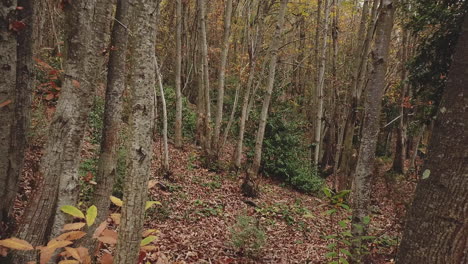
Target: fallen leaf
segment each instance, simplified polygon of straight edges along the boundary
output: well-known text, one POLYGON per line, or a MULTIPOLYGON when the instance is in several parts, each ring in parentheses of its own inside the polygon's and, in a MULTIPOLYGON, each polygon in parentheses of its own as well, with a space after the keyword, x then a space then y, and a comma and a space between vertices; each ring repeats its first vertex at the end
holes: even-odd
POLYGON ((33 250, 34 248, 31 244, 24 240, 19 239, 14 237, 6 239, 3 240, 0 240, 0 246, 1 246, 12 249, 19 250, 33 250))
POLYGON ((56 240, 76 240, 81 238, 86 235, 86 233, 82 231, 72 231, 63 234, 56 238, 56 240))
POLYGON ((80 229, 86 225, 85 223, 81 222, 77 223, 73 223, 64 225, 63 229, 61 230, 64 231, 78 230, 80 229))

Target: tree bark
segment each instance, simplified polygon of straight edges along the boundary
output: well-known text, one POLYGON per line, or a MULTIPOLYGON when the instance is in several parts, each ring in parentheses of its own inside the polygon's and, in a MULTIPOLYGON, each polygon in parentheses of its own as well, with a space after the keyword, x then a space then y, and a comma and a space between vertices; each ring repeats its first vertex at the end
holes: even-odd
POLYGON ((328 0, 324 0, 324 10, 323 33, 323 37, 320 49, 320 55, 318 73, 317 84, 317 96, 318 102, 316 120, 315 131, 314 135, 315 135, 314 162, 314 166, 318 166, 319 157, 321 145, 322 134, 322 130, 324 98, 325 72, 326 62, 327 48, 328 38, 329 14, 330 8, 328 0))
MULTIPOLYGON (((97 171, 95 176, 97 184, 94 193, 92 204, 97 207, 98 215, 95 222, 99 224, 107 219, 110 202, 109 197, 112 193, 113 188, 116 175, 119 143, 120 141, 119 134, 121 130, 123 103, 122 98, 125 89, 126 73, 126 57, 128 38, 128 30, 129 16, 128 12, 129 8, 128 1, 122 0, 118 0, 115 17, 120 23, 114 22, 111 38, 111 46, 108 65, 107 82, 102 137, 100 145, 100 153, 97 171)), ((85 242, 92 253, 91 237, 94 232, 96 226, 92 226, 88 231, 88 235, 85 242)))
POLYGON ((152 138, 154 123, 154 113, 153 90, 156 84, 154 56, 155 38, 155 18, 157 13, 155 0, 132 0, 130 4, 132 11, 132 34, 130 38, 130 44, 132 57, 129 82, 131 111, 130 118, 130 134, 128 142, 129 156, 126 179, 124 186, 124 192, 121 223, 119 231, 118 242, 116 247, 114 263, 119 264, 137 263, 138 255, 143 227, 145 206, 147 195, 147 185, 153 150, 152 145, 152 138))
POLYGON ((183 143, 182 128, 182 110, 183 106, 182 103, 181 80, 182 58, 182 0, 176 0, 176 46, 176 54, 175 77, 176 104, 175 130, 175 145, 177 148, 181 148, 183 143))
POLYGON ((168 132, 167 111, 166 102, 164 93, 164 89, 162 81, 162 77, 157 61, 156 56, 154 61, 155 65, 157 79, 158 81, 159 91, 161 95, 162 106, 163 118, 163 130, 162 134, 163 138, 163 174, 168 176, 167 172, 168 174, 170 170, 169 163, 169 159, 168 138, 168 132))
POLYGON ((224 33, 222 46, 220 67, 219 69, 218 84, 217 107, 217 111, 215 121, 214 133, 213 138, 213 153, 218 160, 220 144, 219 146, 221 127, 223 113, 224 91, 225 81, 225 74, 228 54, 229 48, 229 43, 231 27, 232 7, 232 0, 227 0, 226 2, 224 24, 224 33))
POLYGON ((457 263, 468 263, 468 168, 467 164, 468 154, 466 147, 468 143, 468 138, 466 132, 466 116, 467 102, 464 96, 468 82, 468 18, 465 14, 461 35, 456 48, 443 97, 440 106, 430 143, 426 167, 421 180, 419 181, 411 208, 408 212, 407 221, 397 258, 397 263, 401 264, 410 263, 429 263, 434 264, 457 263))
POLYGON ((0 93, 0 104, 10 100, 12 102, 0 108, 0 120, 2 124, 0 131, 2 134, 0 137, 0 150, 6 150, 7 155, 3 155, 0 159, 0 221, 8 222, 9 215, 11 214, 23 165, 24 153, 27 143, 27 134, 29 126, 32 89, 34 82, 34 74, 32 58, 33 54, 33 38, 38 35, 34 23, 36 16, 37 2, 33 2, 24 0, 20 0, 16 3, 24 9, 16 11, 16 18, 6 9, 14 10, 15 6, 6 6, 6 3, 2 4, 2 26, 0 35, 2 50, 0 50, 1 57, 0 62, 2 66, 1 70, 0 93), (15 33, 7 28, 14 18, 16 21, 20 21, 25 24, 24 28, 15 33), (13 86, 4 86, 9 83, 13 86), (8 97, 3 97, 8 94, 8 97))
MULTIPOLYGON (((56 112, 50 125, 48 140, 45 147, 45 154, 41 161, 40 174, 44 179, 35 196, 27 207, 16 237, 28 241, 35 246, 41 245, 49 238, 50 232, 61 230, 62 226, 66 219, 63 214, 54 215, 61 205, 74 205, 78 190, 77 179, 77 170, 80 150, 89 111, 91 107, 94 84, 89 81, 89 65, 91 53, 89 47, 92 34, 91 19, 96 1, 76 2, 65 3, 64 7, 66 22, 66 49, 64 69, 65 73, 61 97, 58 104, 56 112)), ((35 252, 18 252, 13 255, 12 263, 25 263, 35 259, 35 252)))
POLYGON ((385 77, 387 65, 395 9, 393 0, 381 0, 380 13, 378 17, 374 47, 372 54, 372 65, 373 69, 370 73, 369 85, 366 90, 364 103, 365 111, 361 144, 356 169, 354 181, 352 227, 352 232, 356 239, 352 248, 354 252, 353 256, 359 261, 362 256, 361 251, 362 242, 360 237, 366 234, 366 227, 364 223, 363 218, 369 215, 369 210, 371 187, 371 180, 374 167, 375 154, 380 126, 380 122, 381 102, 385 86, 385 77))
POLYGON ((270 47, 270 53, 271 55, 267 86, 260 117, 259 127, 257 131, 253 163, 246 176, 242 185, 242 191, 247 196, 258 196, 259 191, 256 182, 261 162, 262 148, 264 136, 268 114, 269 106, 271 99, 274 86, 279 45, 281 40, 282 30, 284 23, 284 19, 287 7, 288 0, 281 0, 281 2, 275 32, 272 39, 270 47))

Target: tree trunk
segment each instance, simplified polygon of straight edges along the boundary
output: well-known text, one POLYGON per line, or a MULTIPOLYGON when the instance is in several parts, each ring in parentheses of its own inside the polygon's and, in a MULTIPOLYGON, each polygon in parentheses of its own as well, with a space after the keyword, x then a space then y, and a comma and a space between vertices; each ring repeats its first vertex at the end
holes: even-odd
POLYGON ((397 263, 401 264, 410 263, 428 263, 435 264, 458 263, 468 263, 468 167, 466 163, 468 156, 467 148, 468 138, 466 132, 466 114, 467 102, 464 96, 468 82, 468 16, 465 15, 462 32, 456 48, 447 83, 441 103, 429 147, 429 153, 425 170, 422 178, 418 184, 412 206, 408 212, 407 221, 397 258, 397 263))
POLYGON ((156 84, 154 56, 155 38, 155 17, 157 13, 155 0, 132 0, 130 4, 132 11, 132 34, 130 38, 130 44, 132 57, 129 82, 131 111, 129 128, 130 134, 128 142, 129 158, 125 181, 121 223, 119 231, 118 241, 115 252, 114 264, 128 264, 137 262, 144 220, 145 205, 147 198, 147 185, 153 150, 152 143, 152 138, 154 123, 154 113, 153 90, 156 84))
POLYGON ((315 137, 314 160, 314 166, 318 166, 319 157, 321 147, 322 131, 324 97, 325 73, 327 49, 328 37, 329 15, 330 7, 328 3, 328 0, 324 0, 324 10, 323 33, 323 37, 320 50, 321 50, 319 63, 317 83, 317 97, 318 101, 316 121, 315 128, 315 137))
POLYGON ((177 148, 181 148, 183 143, 182 128, 182 110, 183 106, 182 104, 181 81, 182 57, 182 0, 176 0, 176 35, 176 54, 175 77, 175 81, 176 103, 175 132, 175 145, 177 148))
POLYGON ((227 0, 225 9, 224 30, 223 42, 222 46, 221 57, 221 61, 219 71, 218 84, 217 107, 217 111, 215 121, 214 133, 213 138, 213 153, 218 160, 219 146, 221 126, 223 114, 224 91, 225 81, 225 73, 227 61, 229 47, 230 31, 231 27, 232 5, 232 0, 227 0))
MULTIPOLYGON (((256 30, 254 35, 255 37, 251 39, 248 37, 246 41, 252 41, 253 45, 249 43, 249 75, 246 86, 242 103, 241 116, 239 126, 239 134, 237 143, 235 151, 233 157, 234 165, 238 170, 241 166, 241 161, 243 149, 243 143, 245 131, 245 125, 248 118, 249 110, 249 105, 252 87, 254 82, 257 59, 259 50, 263 41, 262 37, 263 29, 263 17, 264 13, 262 7, 261 9, 262 2, 259 3, 257 18, 253 21, 256 21, 255 26, 256 30)), ((251 36, 250 30, 248 32, 248 36, 251 36)))
MULTIPOLYGON (((92 204, 97 207, 98 215, 95 222, 99 224, 107 219, 110 202, 109 197, 111 195, 116 175, 119 143, 120 141, 119 134, 121 130, 121 119, 123 107, 122 97, 125 89, 126 73, 126 57, 128 37, 128 31, 127 29, 129 21, 128 10, 129 8, 128 1, 118 0, 115 17, 120 23, 114 22, 111 38, 111 47, 110 52, 108 65, 107 82, 102 137, 100 145, 100 154, 97 171, 95 176, 97 184, 94 193, 92 204)), ((88 235, 84 242, 92 252, 93 245, 90 238, 94 232, 96 226, 92 226, 88 231, 88 235)))
POLYGON ((284 21, 288 0, 281 0, 281 4, 275 31, 270 46, 270 52, 271 56, 267 87, 260 116, 259 126, 256 137, 255 150, 253 163, 246 176, 242 185, 242 191, 247 196, 258 196, 259 191, 256 182, 257 175, 259 171, 261 160, 263 142, 266 125, 268 114, 269 106, 274 86, 275 77, 278 53, 279 49, 284 21))
POLYGON ((163 139, 163 167, 162 167, 164 175, 168 175, 169 171, 170 171, 169 162, 168 136, 168 132, 167 111, 166 102, 164 93, 164 89, 162 81, 162 77, 157 61, 156 56, 154 61, 158 83, 159 89, 161 96, 162 105, 163 119, 163 133, 162 131, 163 139))
MULTIPOLYGON (((41 164, 40 173, 44 181, 26 209, 21 225, 15 237, 28 241, 35 246, 41 245, 49 238, 50 232, 59 232, 65 222, 65 215, 61 213, 55 215, 61 205, 74 205, 78 190, 77 179, 77 173, 80 151, 88 114, 91 108, 94 85, 89 78, 90 55, 89 46, 92 34, 92 14, 97 1, 89 1, 85 2, 72 2, 65 4, 64 8, 66 20, 66 51, 64 68, 65 74, 61 97, 49 129, 49 134, 41 164)), ((35 252, 15 252, 12 263, 25 263, 35 259, 35 252)))
POLYGON ((371 180, 374 169, 374 162, 380 123, 381 102, 385 86, 385 79, 394 15, 394 5, 393 0, 381 0, 380 13, 377 22, 376 34, 373 53, 372 51, 372 64, 373 68, 370 74, 369 85, 366 90, 364 106, 365 108, 362 137, 355 175, 354 182, 352 228, 352 232, 356 239, 352 248, 354 252, 353 256, 359 261, 362 256, 362 242, 360 237, 365 235, 367 228, 364 223, 363 218, 369 215, 369 208, 371 188, 371 180))
MULTIPOLYGON (((32 88, 34 81, 34 75, 32 59, 33 53, 33 38, 37 35, 36 28, 34 24, 37 4, 30 1, 20 0, 16 4, 24 8, 17 11, 16 21, 21 21, 27 26, 15 33, 8 29, 9 23, 13 22, 14 16, 8 11, 2 12, 2 21, 0 39, 2 39, 0 51, 1 56, 0 63, 2 65, 0 81, 0 104, 7 102, 5 106, 0 107, 0 119, 2 123, 0 141, 0 151, 4 150, 9 155, 3 155, 0 159, 0 220, 7 222, 13 206, 23 165, 24 153, 27 142, 27 134, 29 126, 32 88), (11 104, 7 101, 11 99, 11 104)), ((10 9, 14 11, 15 6, 13 0, 13 6, 7 6, 3 3, 2 9, 10 9)))

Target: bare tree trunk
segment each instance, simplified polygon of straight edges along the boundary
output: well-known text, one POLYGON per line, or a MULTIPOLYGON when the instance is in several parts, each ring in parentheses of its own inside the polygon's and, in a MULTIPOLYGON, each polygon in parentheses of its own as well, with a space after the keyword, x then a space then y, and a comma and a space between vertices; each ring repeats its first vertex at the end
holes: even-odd
POLYGON ((23 165, 24 153, 27 143, 27 134, 29 126, 32 88, 34 80, 32 57, 33 51, 33 39, 37 34, 37 29, 34 24, 37 4, 30 1, 20 0, 16 3, 24 9, 16 11, 18 16, 14 17, 8 9, 13 10, 16 8, 14 1, 12 6, 8 6, 7 3, 2 4, 1 13, 2 20, 6 22, 0 26, 0 37, 1 41, 0 56, 0 64, 3 65, 0 71, 0 102, 3 106, 0 109, 0 120, 2 124, 0 130, 0 149, 1 153, 7 153, 0 158, 0 220, 7 222, 13 206, 17 190, 17 187, 23 165), (15 33, 14 29, 8 30, 9 23, 13 22, 13 20, 23 22, 26 26, 15 33))
POLYGON ((281 0, 281 4, 278 17, 276 28, 271 42, 270 49, 271 56, 267 87, 260 116, 259 127, 257 131, 254 158, 253 163, 246 176, 242 185, 242 191, 247 196, 258 196, 258 187, 256 184, 256 180, 260 166, 261 160, 263 142, 269 107, 270 102, 274 86, 275 77, 278 53, 279 46, 282 34, 282 30, 284 23, 284 19, 287 7, 288 0, 281 0))
POLYGON ((363 219, 369 215, 369 208, 371 188, 371 180, 374 169, 374 162, 380 123, 381 102, 385 86, 385 77, 393 24, 394 14, 395 9, 393 0, 381 0, 380 12, 377 22, 376 34, 374 48, 372 54, 373 68, 370 74, 369 86, 367 88, 365 96, 365 113, 363 127, 362 137, 354 181, 353 204, 354 202, 352 221, 352 233, 357 238, 353 244, 352 248, 357 261, 361 259, 362 242, 360 237, 366 234, 367 227, 364 223, 363 219))
MULTIPOLYGON (((241 161, 243 149, 243 143, 245 131, 245 124, 248 118, 249 110, 249 101, 252 88, 255 76, 255 72, 257 60, 258 53, 262 43, 262 39, 261 35, 263 32, 263 17, 264 13, 261 6, 262 2, 259 3, 257 18, 253 21, 256 21, 255 26, 256 30, 253 38, 247 38, 247 41, 252 41, 251 45, 249 42, 249 75, 242 103, 241 116, 239 126, 239 134, 235 152, 233 156, 234 160, 234 165, 238 170, 241 166, 241 161)), ((248 31, 248 35, 251 36, 251 31, 248 31)))
POLYGON ((162 131, 163 139, 163 172, 165 175, 170 171, 169 162, 168 136, 167 130, 168 132, 167 111, 166 102, 164 93, 164 89, 162 81, 162 77, 157 61, 156 56, 154 62, 155 66, 157 79, 158 81, 159 89, 161 96, 162 105, 163 119, 163 133, 162 131))
POLYGON ((468 152, 466 148, 468 141, 466 130, 466 117, 467 101, 464 95, 468 81, 468 16, 465 15, 462 32, 457 45, 450 70, 448 80, 441 103, 429 147, 429 153, 425 170, 422 178, 418 184, 412 206, 408 213, 408 217, 403 237, 397 257, 397 263, 401 264, 412 263, 429 263, 434 264, 457 263, 468 263, 468 167, 466 163, 468 156, 468 152))
MULTIPOLYGON (((97 207, 98 215, 96 219, 96 223, 101 223, 107 219, 110 202, 109 197, 111 195, 116 175, 116 170, 118 155, 118 149, 120 140, 119 135, 121 128, 121 119, 123 107, 122 102, 123 93, 125 89, 126 73, 126 57, 128 37, 128 29, 129 17, 128 10, 129 8, 128 1, 122 0, 118 0, 115 18, 121 23, 114 23, 111 38, 111 46, 115 48, 109 50, 110 53, 108 65, 107 82, 102 137, 100 145, 100 154, 96 176, 97 183, 93 198, 92 204, 97 207)), ((90 238, 94 232, 95 228, 93 225, 88 231, 88 235, 84 243, 91 250, 94 246, 90 238)))
POLYGON ((214 133, 213 138, 213 153, 218 160, 219 146, 221 126, 223 114, 224 91, 225 79, 225 73, 226 67, 229 48, 229 43, 231 26, 232 8, 232 0, 227 0, 225 9, 224 30, 223 42, 222 46, 221 57, 221 61, 219 71, 218 84, 217 107, 217 111, 215 121, 214 133))
POLYGON ((175 130, 175 145, 177 148, 181 148, 183 143, 182 128, 182 110, 183 106, 182 104, 181 81, 182 55, 182 0, 176 0, 176 28, 177 26, 176 33, 176 55, 175 78, 176 104, 175 130))
POLYGON ((222 150, 226 142, 232 125, 234 121, 234 117, 237 109, 238 102, 240 90, 240 84, 239 84, 236 89, 233 105, 229 119, 229 120, 223 135, 223 139, 220 146, 221 152, 220 150, 220 155, 222 154, 222 150))
POLYGON ((407 90, 408 86, 406 82, 407 74, 406 65, 408 57, 408 31, 403 28, 402 34, 403 36, 401 46, 402 44, 400 68, 401 66, 400 95, 400 114, 399 125, 397 129, 397 138, 396 143, 395 156, 392 168, 395 172, 403 174, 407 171, 405 170, 406 150, 406 117, 407 119, 405 108, 403 104, 406 96, 407 96, 407 90))
POLYGON ((209 67, 208 60, 208 49, 206 27, 206 6, 205 0, 198 0, 199 13, 200 33, 199 39, 200 37, 201 60, 201 64, 203 80, 202 85, 202 92, 204 108, 203 119, 203 133, 202 138, 204 138, 202 145, 206 159, 211 157, 211 130, 210 89, 209 67))
POLYGON ((125 179, 122 213, 122 217, 115 254, 114 264, 123 264, 136 263, 138 256, 143 227, 145 206, 147 195, 147 185, 153 150, 152 145, 152 135, 154 124, 153 88, 156 84, 154 56, 155 38, 155 18, 157 13, 155 0, 132 0, 130 4, 132 11, 132 34, 130 38, 130 43, 132 58, 130 72, 130 104, 132 109, 130 119, 129 153, 128 172, 125 179))
POLYGON ((420 143, 425 131, 426 127, 425 123, 420 129, 416 137, 416 138, 412 139, 414 140, 413 145, 409 167, 410 170, 415 168, 415 161, 417 156, 418 150, 420 143))
MULTIPOLYGON (((28 241, 35 246, 41 245, 46 241, 50 234, 59 231, 66 220, 64 214, 54 215, 61 205, 74 204, 78 193, 77 176, 77 170, 80 150, 89 111, 91 107, 94 84, 89 81, 90 57, 89 44, 92 36, 91 17, 97 1, 87 1, 85 2, 72 2, 65 4, 64 8, 66 20, 66 51, 64 68, 65 76, 61 97, 58 104, 56 112, 50 125, 48 139, 45 149, 45 154, 42 160, 40 172, 44 179, 43 184, 38 189, 35 197, 26 208, 21 226, 17 232, 16 237, 28 241)), ((25 263, 35 259, 35 252, 14 252, 12 263, 25 263)))
POLYGON ((315 135, 314 162, 314 166, 318 166, 319 157, 321 147, 322 131, 324 96, 325 74, 326 61, 327 49, 328 37, 327 39, 328 32, 330 7, 328 3, 328 0, 324 0, 324 10, 323 33, 323 37, 320 49, 321 50, 319 63, 317 83, 317 97, 318 101, 316 121, 315 131, 314 135, 315 135))

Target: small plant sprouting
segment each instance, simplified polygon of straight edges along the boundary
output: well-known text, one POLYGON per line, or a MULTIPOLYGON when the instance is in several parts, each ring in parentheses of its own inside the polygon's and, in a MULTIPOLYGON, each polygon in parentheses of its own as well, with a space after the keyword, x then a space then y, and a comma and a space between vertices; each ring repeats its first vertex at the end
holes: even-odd
POLYGON ((231 243, 234 248, 243 254, 251 257, 255 257, 259 255, 262 249, 265 244, 267 238, 265 233, 260 227, 258 220, 252 217, 243 215, 237 217, 236 223, 230 228, 231 239, 231 243))

